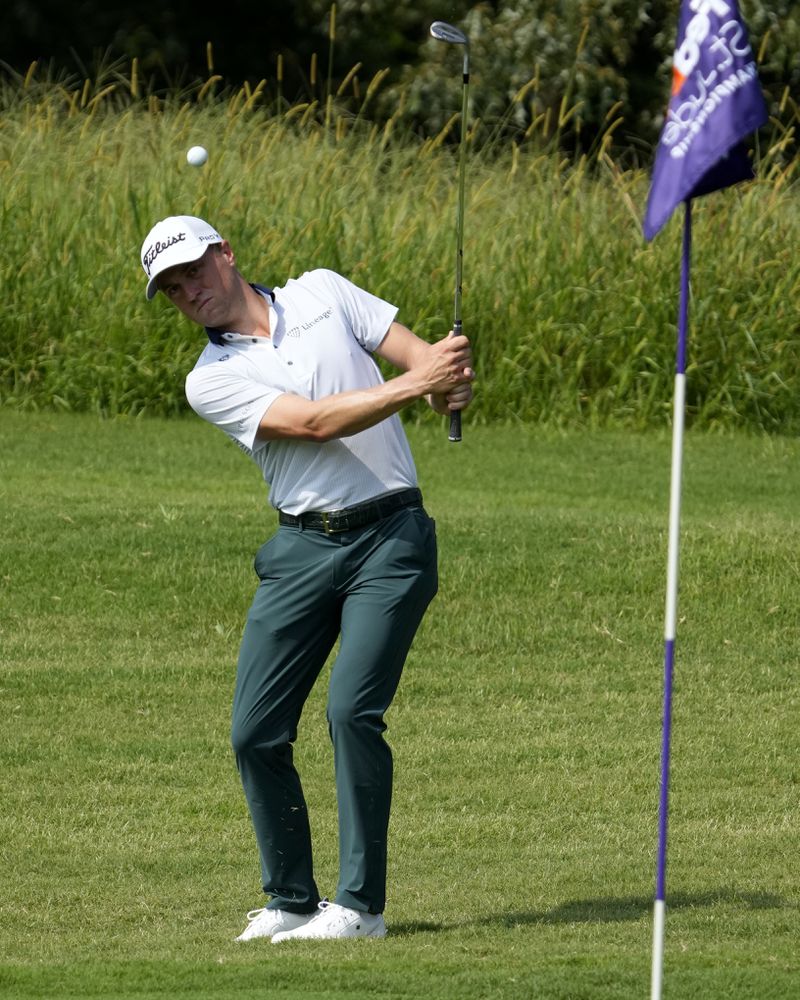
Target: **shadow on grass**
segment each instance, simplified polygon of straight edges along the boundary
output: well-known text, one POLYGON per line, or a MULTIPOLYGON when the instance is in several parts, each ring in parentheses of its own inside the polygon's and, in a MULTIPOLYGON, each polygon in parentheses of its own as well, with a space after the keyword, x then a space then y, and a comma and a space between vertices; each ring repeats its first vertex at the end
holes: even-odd
MULTIPOLYGON (((641 920, 652 913, 653 899, 645 897, 607 897, 593 899, 569 901, 545 911, 522 911, 493 914, 479 920, 454 921, 450 923, 418 922, 391 923, 392 935, 411 935, 419 933, 432 933, 463 928, 473 925, 503 927, 509 928, 522 925, 593 923, 604 923, 641 920)), ((667 899, 667 910, 693 909, 724 904, 733 904, 752 910, 779 909, 788 905, 782 897, 767 892, 738 892, 729 888, 716 891, 696 894, 677 893, 667 899)))

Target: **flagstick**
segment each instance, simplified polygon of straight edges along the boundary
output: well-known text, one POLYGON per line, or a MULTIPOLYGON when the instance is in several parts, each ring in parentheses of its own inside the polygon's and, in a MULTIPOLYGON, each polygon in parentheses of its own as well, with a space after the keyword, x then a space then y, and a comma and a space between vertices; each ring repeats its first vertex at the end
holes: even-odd
POLYGON ((672 686, 677 616, 677 612, 682 463, 685 407, 685 378, 691 251, 691 200, 686 200, 685 207, 681 272, 678 335, 674 392, 672 453, 665 620, 664 695, 656 893, 654 906, 653 951, 651 977, 651 1000, 661 1000, 665 928, 665 885, 672 699, 672 686))

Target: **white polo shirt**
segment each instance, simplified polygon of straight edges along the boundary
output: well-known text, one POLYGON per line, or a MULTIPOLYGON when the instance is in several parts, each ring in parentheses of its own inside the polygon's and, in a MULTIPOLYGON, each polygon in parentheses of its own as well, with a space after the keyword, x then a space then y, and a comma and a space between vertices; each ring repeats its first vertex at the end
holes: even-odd
POLYGON ((381 494, 417 485, 416 471, 402 423, 397 414, 362 432, 322 444, 296 440, 256 441, 260 419, 278 397, 287 392, 312 400, 349 390, 369 388, 384 381, 371 354, 380 346, 398 310, 328 269, 310 271, 272 291, 273 299, 270 309, 270 338, 244 336, 235 332, 210 331, 216 342, 208 343, 186 380, 186 396, 194 411, 229 434, 259 466, 269 487, 269 502, 275 507, 295 515, 308 510, 332 510, 348 507, 381 494))

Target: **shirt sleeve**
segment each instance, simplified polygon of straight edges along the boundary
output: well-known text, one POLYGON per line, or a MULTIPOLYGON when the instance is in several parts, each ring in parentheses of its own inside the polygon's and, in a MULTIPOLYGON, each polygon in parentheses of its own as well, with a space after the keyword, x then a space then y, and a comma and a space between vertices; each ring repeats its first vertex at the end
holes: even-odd
POLYGON ((314 275, 322 282, 328 286, 349 322, 354 336, 360 345, 370 352, 374 352, 380 346, 397 314, 399 308, 362 289, 349 280, 335 272, 320 268, 314 275))
POLYGON ((234 439, 246 450, 251 453, 267 443, 255 441, 261 420, 269 408, 283 392, 247 378, 235 371, 233 366, 222 361, 196 367, 186 378, 185 390, 187 399, 192 408, 199 416, 218 427, 234 439))

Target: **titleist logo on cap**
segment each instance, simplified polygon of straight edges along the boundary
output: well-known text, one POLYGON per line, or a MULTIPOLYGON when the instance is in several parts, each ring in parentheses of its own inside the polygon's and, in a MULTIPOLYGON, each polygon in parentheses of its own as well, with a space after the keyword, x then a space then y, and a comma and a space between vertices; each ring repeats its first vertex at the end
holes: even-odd
POLYGON ((148 278, 146 293, 147 299, 152 299, 159 290, 156 283, 159 275, 170 268, 196 261, 204 255, 210 245, 224 243, 223 239, 215 229, 202 219, 191 216, 171 216, 157 223, 146 236, 142 244, 140 257, 142 266, 148 278))
POLYGON ((145 269, 148 275, 150 274, 152 265, 159 254, 177 243, 185 241, 186 237, 185 232, 181 232, 171 237, 165 241, 157 241, 148 248, 143 255, 142 262, 145 269))
MULTIPOLYGON (((182 231, 162 240, 156 240, 144 253, 142 259, 143 266, 149 276, 151 272, 152 266, 156 259, 160 254, 178 243, 185 242, 187 237, 186 232, 182 231)), ((214 232, 210 232, 205 234, 195 235, 194 237, 199 243, 210 242, 219 242, 219 236, 214 232)))

